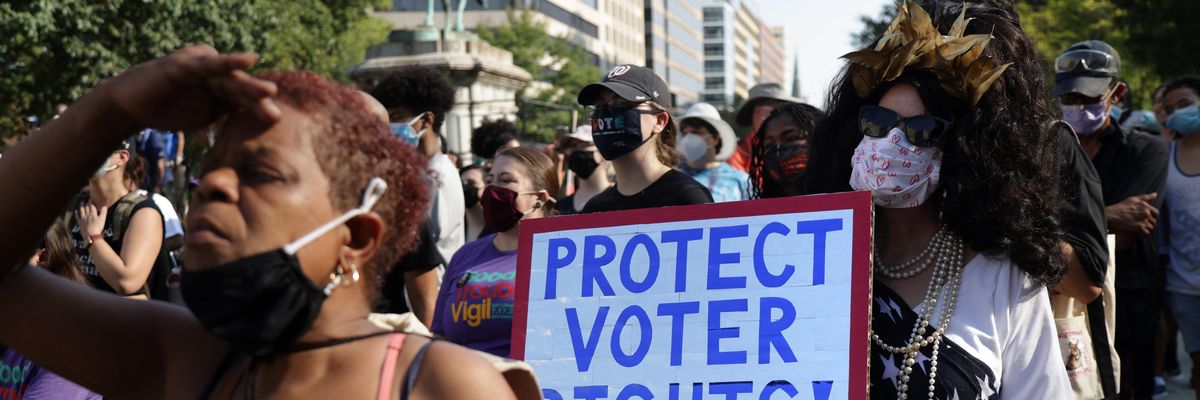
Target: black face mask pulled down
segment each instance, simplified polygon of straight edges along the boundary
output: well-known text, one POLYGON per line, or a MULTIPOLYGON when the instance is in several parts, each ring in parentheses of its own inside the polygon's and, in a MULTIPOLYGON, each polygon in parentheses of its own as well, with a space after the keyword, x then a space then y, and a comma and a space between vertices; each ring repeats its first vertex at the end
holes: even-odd
MULTIPOLYGON (((199 271, 184 270, 182 274, 181 289, 185 304, 208 331, 228 344, 237 352, 257 357, 277 354, 286 350, 308 331, 319 313, 324 300, 334 289, 344 283, 340 274, 336 276, 322 289, 305 276, 296 254, 299 249, 354 217, 368 212, 386 189, 386 182, 373 177, 363 197, 362 204, 282 248, 244 258, 219 266, 199 271)), ((357 281, 357 270, 350 281, 357 281)))
POLYGON ((768 150, 764 156, 762 167, 763 171, 761 197, 766 198, 774 198, 791 196, 803 194, 803 182, 806 170, 808 157, 808 146, 799 144, 791 145, 778 145, 774 149, 768 150))
POLYGON ((567 158, 567 165, 569 169, 582 179, 586 180, 590 178, 599 165, 594 158, 594 153, 590 151, 575 151, 567 158))
POLYGON ((594 143, 604 159, 611 161, 631 152, 647 142, 653 135, 646 139, 642 139, 641 114, 656 114, 662 111, 654 110, 644 110, 633 107, 620 107, 598 106, 592 117, 593 139, 594 143))

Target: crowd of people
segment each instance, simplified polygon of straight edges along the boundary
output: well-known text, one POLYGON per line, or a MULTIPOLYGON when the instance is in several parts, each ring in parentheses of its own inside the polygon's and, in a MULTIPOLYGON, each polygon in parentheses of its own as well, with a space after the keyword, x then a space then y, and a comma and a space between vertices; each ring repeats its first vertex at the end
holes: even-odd
POLYGON ((136 66, 94 88, 0 158, 0 187, 17 188, 0 197, 0 226, 0 241, 0 308, 11 323, 0 325, 0 367, 11 372, 0 384, 1 398, 411 398, 540 398, 532 370, 509 357, 521 221, 556 216, 854 191, 870 191, 875 207, 870 375, 871 398, 1146 399, 1164 393, 1166 377, 1200 381, 1179 369, 1177 346, 1200 362, 1200 76, 1174 78, 1153 91, 1153 110, 1135 110, 1131 87, 1120 78, 1120 53, 1105 42, 1083 38, 1056 57, 1052 87, 1013 9, 970 3, 939 2, 929 6, 905 2, 883 38, 849 55, 823 109, 786 95, 778 83, 755 85, 733 121, 750 132, 740 139, 715 106, 700 102, 676 109, 668 85, 648 67, 620 64, 574 95, 590 121, 548 143, 525 142, 512 121, 487 121, 473 131, 469 153, 449 153, 441 129, 455 101, 455 89, 442 72, 426 66, 402 66, 355 89, 306 72, 246 73, 256 58, 195 45, 136 66), (208 145, 189 161, 184 140, 208 145), (55 169, 40 168, 46 159, 63 160, 55 169))

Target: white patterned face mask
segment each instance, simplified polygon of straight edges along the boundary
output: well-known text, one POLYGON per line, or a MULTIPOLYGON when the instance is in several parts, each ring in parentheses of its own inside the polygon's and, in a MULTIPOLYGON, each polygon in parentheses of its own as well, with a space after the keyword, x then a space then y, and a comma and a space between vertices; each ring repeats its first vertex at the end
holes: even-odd
POLYGON ((937 188, 939 182, 942 151, 938 148, 923 148, 912 145, 904 138, 904 134, 899 128, 892 128, 884 138, 864 137, 857 147, 851 160, 853 170, 849 185, 856 190, 871 190, 874 203, 887 208, 911 208, 923 204, 937 188))

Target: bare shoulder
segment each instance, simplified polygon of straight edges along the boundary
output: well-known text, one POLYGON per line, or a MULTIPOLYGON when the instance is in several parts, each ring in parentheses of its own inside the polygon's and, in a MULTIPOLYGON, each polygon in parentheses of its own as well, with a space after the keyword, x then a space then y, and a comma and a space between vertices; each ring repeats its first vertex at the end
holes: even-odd
MULTIPOLYGON (((420 366, 420 371, 413 393, 415 399, 516 399, 507 382, 495 367, 469 349, 445 341, 434 341, 430 346, 420 366)), ((428 342, 429 338, 415 337, 420 343, 410 343, 420 346, 428 342)))

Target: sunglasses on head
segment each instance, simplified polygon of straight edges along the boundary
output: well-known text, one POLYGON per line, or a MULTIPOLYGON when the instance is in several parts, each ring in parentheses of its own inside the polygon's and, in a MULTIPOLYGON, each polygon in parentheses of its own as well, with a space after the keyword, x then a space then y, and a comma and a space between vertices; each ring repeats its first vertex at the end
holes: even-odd
POLYGON ((884 138, 892 128, 899 128, 904 134, 909 143, 916 146, 925 148, 936 147, 945 133, 951 127, 951 122, 934 116, 924 115, 902 118, 892 110, 875 105, 867 105, 860 108, 859 119, 860 132, 865 136, 876 138, 884 138))
POLYGON ((1086 49, 1080 49, 1067 52, 1057 57, 1055 61, 1055 73, 1082 73, 1087 72, 1105 74, 1116 74, 1118 71, 1118 62, 1110 55, 1101 51, 1086 49))

